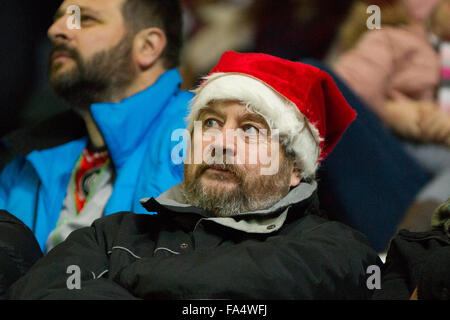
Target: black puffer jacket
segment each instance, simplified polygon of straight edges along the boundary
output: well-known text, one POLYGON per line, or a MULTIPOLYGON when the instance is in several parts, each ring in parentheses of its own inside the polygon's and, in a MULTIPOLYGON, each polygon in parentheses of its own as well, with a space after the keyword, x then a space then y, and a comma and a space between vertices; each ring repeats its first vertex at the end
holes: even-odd
POLYGON ((377 290, 372 299, 388 300, 395 299, 405 300, 409 299, 416 288, 419 299, 430 300, 450 300, 450 198, 433 213, 432 226, 433 229, 427 232, 410 232, 406 230, 400 230, 398 234, 391 241, 383 271, 381 290, 377 290))
POLYGON ((292 191, 283 201, 272 209, 250 214, 243 214, 235 218, 211 218, 201 209, 182 204, 170 197, 161 201, 172 189, 159 198, 147 200, 144 204, 148 211, 159 212, 155 215, 121 213, 98 219, 91 227, 78 230, 72 233, 67 240, 55 248, 36 264, 27 275, 13 285, 8 296, 13 299, 132 299, 136 298, 159 299, 362 299, 370 297, 371 293, 366 286, 367 277, 366 270, 369 265, 381 264, 377 254, 369 246, 364 236, 348 227, 320 216, 315 190, 301 197, 302 201, 292 202, 299 195, 292 191), (67 288, 69 266, 77 266, 81 272, 81 290, 67 288))
POLYGON ((2 299, 8 287, 26 273, 33 264, 42 256, 42 252, 33 234, 29 228, 19 220, 7 212, 0 210, 0 299, 2 299))

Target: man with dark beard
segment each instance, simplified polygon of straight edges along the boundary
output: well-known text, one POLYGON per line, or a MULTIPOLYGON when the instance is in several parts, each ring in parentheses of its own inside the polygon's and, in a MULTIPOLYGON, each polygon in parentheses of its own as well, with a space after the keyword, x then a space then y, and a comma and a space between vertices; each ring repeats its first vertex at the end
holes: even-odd
POLYGON ((27 135, 14 136, 6 142, 17 157, 2 170, 0 177, 0 208, 8 211, 25 223, 33 232, 42 250, 47 252, 67 237, 73 230, 90 225, 97 218, 120 211, 145 212, 138 201, 144 196, 156 196, 182 180, 183 168, 169 160, 173 146, 170 137, 173 130, 185 127, 184 119, 187 114, 187 105, 193 94, 179 90, 181 79, 177 70, 182 42, 182 25, 181 8, 178 0, 64 0, 55 15, 54 22, 47 31, 53 46, 49 63, 49 79, 54 91, 72 107, 72 111, 60 115, 31 130, 27 135), (81 25, 76 26, 78 10, 81 25))
POLYGON ((14 284, 8 294, 12 299, 69 299, 73 298, 92 299, 108 298, 113 299, 143 298, 154 299, 361 299, 369 297, 371 293, 366 283, 368 266, 382 263, 361 234, 342 224, 328 221, 319 211, 314 175, 320 160, 326 157, 355 116, 329 76, 316 68, 262 54, 241 54, 227 51, 199 88, 191 104, 187 137, 194 137, 187 144, 183 181, 158 197, 142 200, 143 207, 157 215, 120 213, 99 219, 90 227, 75 231, 61 244, 36 263, 27 275, 14 284), (69 287, 78 286, 81 290, 68 290, 66 269, 75 265, 80 269, 78 285, 71 283, 69 287))

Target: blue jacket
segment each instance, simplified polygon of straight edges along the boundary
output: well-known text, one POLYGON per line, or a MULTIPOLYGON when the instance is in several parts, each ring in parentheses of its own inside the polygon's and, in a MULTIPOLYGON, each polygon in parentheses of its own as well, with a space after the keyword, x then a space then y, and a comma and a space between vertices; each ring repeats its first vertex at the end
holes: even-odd
MULTIPOLYGON (((171 156, 172 150, 180 141, 171 141, 172 132, 177 129, 186 127, 184 119, 187 115, 189 101, 192 97, 191 93, 179 90, 181 79, 177 70, 173 69, 166 72, 149 88, 119 103, 101 103, 91 105, 91 113, 107 145, 116 173, 113 192, 104 210, 105 215, 122 211, 131 211, 144 214, 146 210, 139 204, 139 199, 147 197, 156 197, 182 180, 183 174, 182 165, 172 163, 171 156)), ((55 227, 60 214, 71 174, 76 162, 87 143, 87 136, 56 147, 40 151, 34 151, 25 156, 18 156, 4 168, 0 175, 0 208, 8 211, 24 222, 34 233, 42 250, 45 250, 45 244, 48 236, 55 227)))

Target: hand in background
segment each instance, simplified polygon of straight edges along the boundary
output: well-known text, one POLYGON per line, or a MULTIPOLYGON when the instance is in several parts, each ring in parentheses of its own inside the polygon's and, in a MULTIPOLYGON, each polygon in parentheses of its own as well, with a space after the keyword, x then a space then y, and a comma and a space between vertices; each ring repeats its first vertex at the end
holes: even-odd
POLYGON ((426 142, 436 143, 445 145, 450 147, 450 114, 438 108, 434 104, 425 102, 421 103, 419 108, 421 114, 420 127, 421 135, 420 140, 426 142))
POLYGON ((438 108, 435 103, 427 101, 419 101, 413 100, 399 92, 395 92, 391 94, 391 100, 387 101, 381 115, 384 122, 395 132, 399 135, 407 139, 413 140, 426 143, 435 143, 444 145, 450 147, 450 114, 438 108))
POLYGON ((420 123, 422 114, 419 103, 399 93, 392 94, 392 99, 387 101, 381 113, 381 117, 385 124, 393 130, 397 134, 405 138, 413 140, 420 140, 421 134, 421 128, 420 123))

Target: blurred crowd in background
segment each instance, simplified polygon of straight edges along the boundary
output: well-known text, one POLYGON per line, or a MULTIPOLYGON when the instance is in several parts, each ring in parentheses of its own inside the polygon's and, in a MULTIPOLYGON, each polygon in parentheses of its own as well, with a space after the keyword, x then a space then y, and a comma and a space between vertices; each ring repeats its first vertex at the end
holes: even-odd
MULTIPOLYGON (((244 52, 254 51, 267 53, 293 60, 309 57, 320 59, 325 58, 334 41, 340 25, 345 18, 354 1, 350 0, 333 1, 329 0, 284 0, 280 1, 260 0, 183 0, 185 11, 185 47, 182 68, 185 88, 190 88, 198 82, 198 77, 204 74, 216 63, 223 52, 232 49, 244 52)), ((51 48, 46 32, 52 21, 53 16, 60 3, 60 0, 49 0, 44 3, 34 1, 17 0, 13 1, 2 1, 0 5, 0 31, 3 44, 0 56, 1 83, 0 106, 0 136, 17 128, 31 125, 66 107, 63 103, 55 98, 48 86, 47 69, 48 54, 51 48)))
MULTIPOLYGON (((341 54, 354 46, 367 29, 366 22, 369 16, 366 10, 369 5, 378 5, 381 9, 383 26, 408 24, 408 12, 400 0, 366 0, 362 1, 348 0, 333 1, 329 0, 283 0, 279 1, 259 0, 182 0, 185 10, 184 26, 185 30, 185 46, 181 71, 183 75, 185 89, 189 89, 196 85, 201 77, 217 62, 221 54, 227 50, 235 50, 243 52, 262 52, 292 60, 311 58, 324 61, 330 64, 341 54)), ((4 44, 0 54, 0 91, 0 136, 20 127, 28 126, 66 107, 51 92, 48 86, 46 71, 48 56, 51 47, 46 35, 47 28, 51 25, 53 15, 60 4, 60 0, 48 0, 45 4, 22 0, 2 1, 0 8, 1 37, 4 44)), ((448 28, 449 21, 444 12, 434 18, 444 28, 448 28)), ((421 7, 420 1, 408 0, 411 6, 421 7)))

